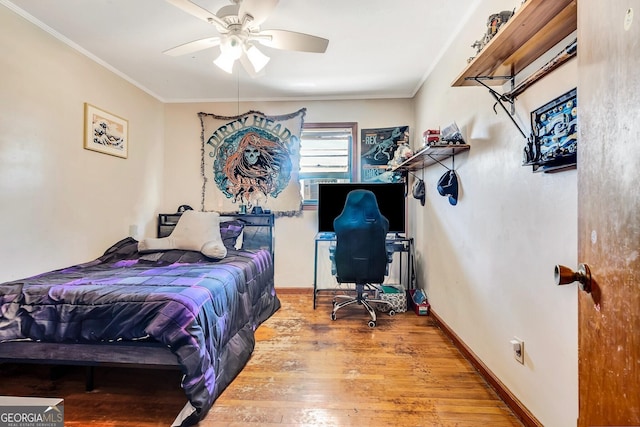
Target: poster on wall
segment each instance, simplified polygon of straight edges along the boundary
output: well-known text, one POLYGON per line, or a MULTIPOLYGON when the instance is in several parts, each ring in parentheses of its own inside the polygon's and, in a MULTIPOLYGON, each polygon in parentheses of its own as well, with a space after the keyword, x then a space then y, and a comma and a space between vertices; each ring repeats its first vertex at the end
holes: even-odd
POLYGON ((303 108, 291 114, 275 116, 269 116, 257 111, 252 111, 236 116, 229 117, 206 113, 199 113, 202 129, 202 173, 204 180, 202 194, 202 211, 216 211, 224 213, 239 212, 271 212, 278 216, 289 216, 300 215, 302 208, 302 198, 299 180, 300 158, 300 136, 306 109, 303 108))
POLYGON ((366 182, 401 182, 403 173, 391 171, 392 167, 397 166, 405 158, 410 156, 409 133, 409 126, 397 126, 393 127, 372 129, 363 129, 361 132, 361 144, 360 148, 361 158, 361 181, 366 182))

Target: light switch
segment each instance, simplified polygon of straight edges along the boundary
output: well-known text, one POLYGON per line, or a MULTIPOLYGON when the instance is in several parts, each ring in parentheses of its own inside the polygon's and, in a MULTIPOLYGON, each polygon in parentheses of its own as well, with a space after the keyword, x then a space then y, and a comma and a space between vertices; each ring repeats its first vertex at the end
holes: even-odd
POLYGON ((524 364, 524 342, 516 337, 510 341, 510 342, 512 346, 514 357, 519 363, 524 364))

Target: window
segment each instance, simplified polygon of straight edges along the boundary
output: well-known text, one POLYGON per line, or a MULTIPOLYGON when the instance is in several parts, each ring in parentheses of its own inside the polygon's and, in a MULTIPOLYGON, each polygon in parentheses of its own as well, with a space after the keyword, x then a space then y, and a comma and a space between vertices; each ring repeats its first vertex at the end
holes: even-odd
POLYGON ((357 127, 357 123, 308 123, 303 126, 301 137, 300 162, 300 171, 299 175, 304 208, 317 207, 317 199, 318 183, 335 182, 350 182, 355 180, 355 171, 357 171, 357 165, 355 160, 357 127))

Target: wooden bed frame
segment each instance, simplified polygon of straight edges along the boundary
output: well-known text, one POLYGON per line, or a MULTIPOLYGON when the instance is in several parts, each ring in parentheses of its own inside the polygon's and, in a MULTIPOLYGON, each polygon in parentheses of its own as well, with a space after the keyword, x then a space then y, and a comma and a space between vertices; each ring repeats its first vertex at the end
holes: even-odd
POLYGON ((155 369, 181 369, 176 356, 169 348, 159 343, 151 342, 79 343, 54 343, 17 341, 1 343, 2 354, 0 356, 0 363, 16 363, 21 364, 28 363, 44 365, 63 365, 86 366, 85 389, 91 392, 94 388, 94 368, 98 366, 113 366, 155 369))
POLYGON ((180 368, 177 358, 167 347, 161 344, 152 342, 143 342, 93 343, 54 343, 17 341, 1 343, 2 353, 0 357, 0 363, 22 363, 82 365, 93 366, 108 365, 146 366, 152 368, 180 368))

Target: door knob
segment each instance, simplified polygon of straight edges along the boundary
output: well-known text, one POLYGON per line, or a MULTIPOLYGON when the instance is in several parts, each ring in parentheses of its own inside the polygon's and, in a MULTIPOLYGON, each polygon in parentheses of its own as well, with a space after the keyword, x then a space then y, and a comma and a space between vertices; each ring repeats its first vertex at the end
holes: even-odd
POLYGON ((574 282, 579 282, 580 289, 588 293, 591 293, 592 286, 591 285, 591 274, 589 266, 586 264, 580 263, 576 272, 565 266, 561 265, 555 265, 554 276, 556 285, 563 285, 570 284, 574 282))

